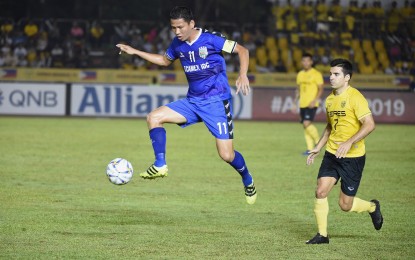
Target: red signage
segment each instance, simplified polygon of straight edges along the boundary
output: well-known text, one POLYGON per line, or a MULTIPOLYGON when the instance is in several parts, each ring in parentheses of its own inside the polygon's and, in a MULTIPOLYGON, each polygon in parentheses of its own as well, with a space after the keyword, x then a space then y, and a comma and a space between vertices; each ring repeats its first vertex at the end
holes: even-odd
MULTIPOLYGON (((360 90, 367 99, 376 123, 402 123, 415 124, 415 92, 409 92, 371 91, 360 90)), ((299 121, 299 115, 297 111, 292 111, 295 96, 294 89, 272 88, 255 88, 253 95, 253 103, 252 120, 259 120, 292 121, 299 121)), ((316 121, 325 122, 325 117, 324 104, 321 104, 315 119, 316 121)), ((331 91, 328 89, 323 92, 323 101, 331 91)))

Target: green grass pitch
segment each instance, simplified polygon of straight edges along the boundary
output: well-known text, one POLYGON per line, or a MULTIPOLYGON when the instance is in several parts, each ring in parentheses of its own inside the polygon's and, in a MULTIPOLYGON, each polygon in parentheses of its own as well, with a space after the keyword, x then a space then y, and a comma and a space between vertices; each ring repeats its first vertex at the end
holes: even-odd
MULTIPOLYGON (((377 129, 367 138, 367 162, 358 196, 363 199, 380 199, 385 221, 382 230, 375 232, 368 214, 343 213, 337 205, 339 185, 330 194, 329 234, 331 238, 329 245, 306 245, 305 242, 317 233, 313 210, 316 175, 323 155, 311 166, 305 165, 303 132, 301 124, 292 122, 257 122, 235 121, 235 148, 243 154, 257 186, 258 198, 255 205, 246 204, 240 177, 230 166, 219 159, 213 138, 202 123, 183 129, 174 125, 167 125, 167 158, 169 166, 169 177, 158 180, 141 180, 137 173, 144 170, 154 161, 146 123, 143 119, 47 118, 15 117, 0 117, 0 258, 5 259, 251 259, 415 259, 415 125, 377 125, 377 129), (115 157, 124 157, 132 163, 136 174, 131 182, 123 186, 110 184, 105 174, 106 164, 115 157)), ((325 124, 317 123, 320 133, 325 124)))

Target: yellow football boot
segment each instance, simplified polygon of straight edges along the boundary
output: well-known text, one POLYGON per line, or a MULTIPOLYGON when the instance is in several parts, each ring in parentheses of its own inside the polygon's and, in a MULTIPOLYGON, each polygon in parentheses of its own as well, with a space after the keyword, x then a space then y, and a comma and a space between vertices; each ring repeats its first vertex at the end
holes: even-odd
POLYGON ((144 172, 140 173, 139 176, 145 179, 155 179, 160 177, 162 178, 167 176, 168 174, 168 170, 167 165, 161 166, 163 167, 158 167, 153 164, 144 172))
POLYGON ((245 194, 247 203, 251 205, 255 203, 257 196, 256 189, 254 183, 253 183, 249 185, 244 187, 245 190, 245 194))

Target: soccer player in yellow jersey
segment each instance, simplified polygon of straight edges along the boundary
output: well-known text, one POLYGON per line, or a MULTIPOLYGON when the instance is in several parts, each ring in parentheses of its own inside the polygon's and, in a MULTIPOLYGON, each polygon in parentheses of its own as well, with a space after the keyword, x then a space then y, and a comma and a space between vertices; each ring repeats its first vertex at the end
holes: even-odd
POLYGON ((365 147, 364 138, 372 132, 375 128, 375 124, 366 99, 358 90, 350 86, 349 82, 352 76, 352 65, 348 60, 342 59, 336 59, 331 61, 330 80, 333 90, 331 94, 326 98, 326 107, 327 125, 316 147, 312 150, 307 158, 307 165, 311 165, 322 148, 327 144, 325 153, 319 171, 316 191, 315 196, 314 212, 316 217, 318 232, 316 236, 306 242, 308 244, 324 244, 329 243, 327 231, 327 220, 329 209, 327 198, 329 193, 341 178, 341 189, 338 203, 341 209, 346 212, 369 212, 375 229, 380 230, 384 221, 380 209, 380 205, 378 200, 366 201, 356 197, 365 164, 365 147))
POLYGON ((303 154, 308 156, 308 152, 313 149, 319 140, 319 136, 317 128, 312 124, 320 101, 320 98, 323 92, 323 76, 319 71, 312 67, 313 63, 312 55, 308 53, 303 53, 301 61, 303 68, 297 75, 296 82, 298 86, 296 90, 295 103, 299 100, 300 114, 300 120, 303 125, 307 149, 303 154))

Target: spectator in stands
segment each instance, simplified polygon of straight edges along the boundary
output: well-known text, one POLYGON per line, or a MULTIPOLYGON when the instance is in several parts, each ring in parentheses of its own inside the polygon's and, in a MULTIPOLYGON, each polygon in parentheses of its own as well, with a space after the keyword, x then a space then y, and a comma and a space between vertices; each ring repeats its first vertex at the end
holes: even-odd
POLYGON ((135 35, 141 35, 142 33, 141 29, 140 29, 136 23, 132 23, 131 27, 128 32, 129 36, 131 37, 135 35))
POLYGON ((13 55, 16 57, 17 61, 17 66, 24 67, 28 65, 26 58, 27 56, 27 50, 23 44, 21 43, 20 43, 14 48, 13 55))
POLYGON ((153 43, 156 39, 158 34, 158 30, 157 27, 152 27, 146 36, 147 43, 148 42, 153 43))
POLYGON ((0 46, 8 45, 12 45, 13 44, 13 40, 11 36, 11 33, 1 33, 0 36, 0 46))
MULTIPOLYGON (((389 64, 388 66, 386 66, 384 70, 384 74, 389 75, 394 75, 395 73, 393 69, 389 64)), ((381 64, 378 65, 381 66, 381 64)))
POLYGON ((78 21, 74 21, 70 30, 70 35, 76 40, 80 40, 84 38, 84 30, 80 25, 78 21))
POLYGON ((402 62, 402 66, 400 72, 401 74, 405 75, 409 75, 410 73, 410 69, 409 65, 407 61, 403 61, 405 62, 402 62))
POLYGON ((1 33, 4 34, 8 34, 12 33, 12 32, 14 28, 14 23, 12 19, 6 19, 2 24, 0 28, 1 33))
POLYGON ((4 54, 13 52, 12 51, 12 49, 10 44, 6 43, 5 44, 1 46, 1 52, 4 54))
POLYGON ((51 55, 51 63, 53 67, 64 67, 64 51, 63 49, 59 43, 56 43, 52 49, 50 53, 51 55))
POLYGON ((394 41, 391 45, 388 50, 389 54, 389 57, 392 63, 394 63, 401 60, 402 59, 401 52, 400 42, 398 42, 394 41))
POLYGON ((48 34, 48 39, 49 45, 48 43, 48 48, 50 48, 54 46, 58 43, 61 43, 61 36, 60 29, 56 21, 57 20, 53 20, 49 19, 45 21, 46 26, 46 30, 48 34))
POLYGON ((62 46, 64 54, 64 64, 62 64, 66 67, 74 67, 74 63, 73 62, 75 54, 75 46, 73 41, 72 40, 70 34, 69 36, 65 37, 64 42, 63 40, 62 46))
POLYGON ((115 36, 113 40, 115 42, 129 42, 130 40, 130 36, 129 31, 130 33, 130 21, 126 20, 127 21, 123 21, 120 25, 116 25, 114 26, 114 30, 116 34, 113 36, 115 36))
POLYGON ((104 28, 101 25, 99 21, 95 20, 92 24, 89 32, 90 34, 91 46, 94 48, 100 48, 102 44, 104 32, 104 28))
POLYGON ((12 37, 12 43, 13 41, 12 45, 15 46, 16 46, 20 44, 26 44, 27 40, 27 38, 23 31, 15 31, 12 37))
POLYGON ((40 32, 39 36, 36 41, 36 50, 38 53, 42 52, 46 50, 48 46, 48 36, 47 32, 43 31, 41 32, 40 32))
POLYGON ((395 33, 397 30, 402 20, 402 15, 398 9, 397 6, 397 2, 395 1, 393 1, 390 9, 388 12, 387 19, 387 28, 388 32, 393 33, 395 33))
POLYGON ((36 48, 34 46, 30 46, 27 51, 27 54, 26 59, 29 67, 36 67, 37 63, 37 55, 36 48))
POLYGON ((316 11, 316 18, 317 22, 322 22, 324 23, 328 21, 328 7, 325 0, 317 0, 315 9, 316 11))
POLYGON ((136 23, 132 23, 131 27, 128 33, 130 40, 130 44, 136 48, 140 48, 141 49, 145 42, 143 36, 142 31, 138 26, 136 23))
POLYGON ((349 8, 348 7, 348 12, 351 16, 352 15, 357 18, 361 18, 361 15, 360 10, 358 6, 358 1, 350 1, 349 8))
POLYGON ((120 61, 124 63, 122 63, 122 67, 126 69, 134 69, 142 71, 146 71, 147 69, 146 65, 146 61, 137 57, 133 57, 133 60, 131 64, 131 59, 124 59, 124 61, 120 61))
POLYGON ((4 52, 2 50, 1 54, 2 53, 4 60, 4 67, 16 67, 18 63, 18 60, 16 56, 14 55, 13 54, 11 49, 8 50, 10 51, 4 52))
POLYGON ((39 58, 37 62, 36 67, 39 67, 48 68, 52 66, 52 59, 50 53, 46 51, 39 53, 39 58))
POLYGON ((344 18, 344 15, 343 6, 341 5, 339 0, 333 0, 330 7, 329 8, 328 13, 329 17, 331 17, 330 29, 331 31, 335 31, 339 28, 341 20, 342 22, 344 18))
POLYGON ((328 57, 326 56, 321 56, 320 58, 320 62, 318 62, 315 66, 315 68, 323 74, 329 74, 331 66, 330 65, 330 61, 328 57))
POLYGON ((401 14, 404 19, 409 19, 415 15, 415 1, 412 1, 412 5, 411 6, 408 0, 406 0, 403 7, 399 9, 401 14))
POLYGON ((280 1, 279 0, 275 0, 272 8, 271 11, 275 19, 275 29, 278 31, 284 31, 285 27, 285 14, 287 10, 284 6, 280 5, 280 1))
POLYGON ((39 29, 37 25, 33 20, 29 20, 29 21, 24 27, 24 32, 27 37, 28 40, 30 44, 34 44, 39 31, 39 29))
POLYGON ((299 22, 299 31, 303 32, 307 31, 307 25, 306 20, 307 14, 312 13, 313 13, 313 11, 311 5, 308 4, 306 0, 302 0, 300 4, 297 9, 298 16, 299 22))

